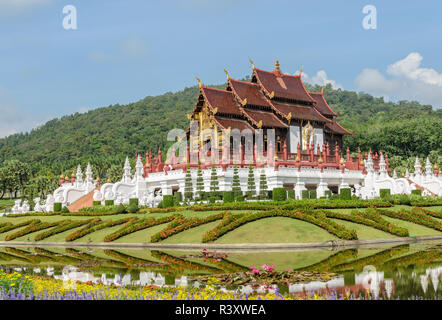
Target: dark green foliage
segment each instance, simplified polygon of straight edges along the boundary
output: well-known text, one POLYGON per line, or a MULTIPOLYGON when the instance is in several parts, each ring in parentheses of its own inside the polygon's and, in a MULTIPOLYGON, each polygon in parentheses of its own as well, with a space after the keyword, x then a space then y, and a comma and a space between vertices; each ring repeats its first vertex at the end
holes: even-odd
POLYGON ((162 203, 163 201, 163 208, 167 208, 175 206, 174 205, 174 199, 173 195, 164 195, 163 198, 162 203))
POLYGON ((287 192, 285 188, 274 188, 273 191, 273 200, 276 201, 283 201, 287 200, 287 192))
POLYGON ((291 190, 287 190, 287 195, 289 199, 296 199, 295 192, 293 189, 289 189, 291 190))
POLYGON ((268 199, 269 197, 268 193, 267 178, 264 170, 262 170, 260 176, 260 183, 259 190, 260 188, 259 195, 260 199, 268 199))
POLYGON ((256 194, 256 189, 254 172, 253 165, 251 164, 249 165, 248 180, 248 185, 247 192, 246 194, 248 198, 251 198, 255 196, 256 194))
POLYGON ((317 194, 316 190, 309 190, 309 199, 317 199, 317 194))
POLYGON ((114 204, 114 200, 105 200, 105 206, 113 206, 114 204))
POLYGON ((197 197, 201 200, 202 200, 204 196, 203 194, 205 189, 204 185, 204 181, 202 172, 200 160, 198 163, 198 167, 196 185, 196 189, 197 197))
POLYGON ((131 198, 133 199, 129 199, 129 205, 134 205, 138 206, 139 203, 138 198, 131 198))
POLYGON ((210 196, 209 199, 209 203, 214 204, 216 202, 216 198, 214 196, 210 196))
POLYGON ((223 194, 223 202, 226 203, 234 202, 234 196, 235 196, 233 191, 224 191, 223 194))
POLYGON ((62 203, 54 203, 54 212, 61 212, 62 208, 62 203))
POLYGON ((332 195, 332 191, 330 190, 326 190, 325 193, 325 197, 326 199, 328 194, 328 199, 330 199, 332 195))
POLYGON ((242 196, 242 192, 240 184, 239 174, 237 165, 234 166, 233 178, 232 187, 232 191, 236 194, 241 194, 242 196))
POLYGON ((412 190, 411 193, 413 195, 417 195, 421 196, 422 195, 422 191, 418 189, 414 190, 412 190))
POLYGON ((380 197, 384 199, 386 199, 390 197, 391 195, 390 189, 380 189, 380 197))
POLYGON ((192 178, 191 176, 190 167, 188 163, 185 179, 185 184, 184 195, 185 201, 189 201, 193 199, 193 187, 192 178))
POLYGON ((126 207, 122 204, 118 204, 120 205, 116 206, 112 209, 112 213, 116 214, 120 214, 128 212, 126 211, 126 207))
POLYGON ((351 200, 351 189, 349 188, 341 188, 340 191, 340 199, 343 200, 351 200))
POLYGON ((213 196, 215 194, 219 191, 219 183, 218 179, 217 170, 215 166, 213 164, 211 170, 210 186, 210 190, 213 196))
POLYGON ((309 199, 309 191, 307 190, 302 190, 301 194, 302 196, 302 200, 307 199, 309 199))
POLYGON ((66 207, 68 206, 66 206, 62 208, 60 212, 63 213, 69 213, 70 212, 68 208, 66 207))
POLYGON ((101 205, 101 201, 93 201, 93 206, 100 206, 101 205))
POLYGON ((130 213, 137 213, 139 209, 138 204, 136 203, 131 203, 133 204, 129 204, 129 206, 127 208, 127 212, 130 213))
POLYGON ((235 197, 235 201, 238 202, 244 202, 245 200, 244 196, 242 195, 236 195, 235 197))
POLYGON ((174 196, 175 198, 175 204, 176 202, 178 204, 184 200, 182 200, 183 196, 182 198, 182 193, 180 192, 175 192, 174 196))

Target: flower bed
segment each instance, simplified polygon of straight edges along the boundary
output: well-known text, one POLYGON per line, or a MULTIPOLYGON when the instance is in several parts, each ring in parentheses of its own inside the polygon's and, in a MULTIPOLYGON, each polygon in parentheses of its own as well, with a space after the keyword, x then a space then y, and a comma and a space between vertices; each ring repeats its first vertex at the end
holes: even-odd
POLYGON ((413 265, 413 267, 422 267, 427 268, 433 263, 442 260, 442 250, 437 247, 432 249, 418 252, 390 260, 383 264, 383 268, 396 269, 400 267, 404 268, 410 266, 408 265, 413 265))
POLYGON ((34 239, 35 241, 39 241, 59 233, 82 226, 86 224, 94 223, 98 223, 102 220, 98 218, 93 218, 95 219, 91 219, 80 221, 76 221, 66 220, 62 221, 60 225, 57 227, 53 229, 36 235, 34 239))
POLYGON ((182 272, 185 270, 200 271, 212 273, 222 273, 223 270, 213 267, 194 262, 179 258, 160 251, 152 250, 151 253, 152 257, 160 260, 168 264, 173 268, 178 270, 182 272))
POLYGON ((388 217, 402 220, 410 222, 417 224, 434 229, 438 231, 442 231, 442 223, 432 218, 428 215, 422 212, 416 211, 413 212, 402 209, 398 211, 375 209, 379 213, 388 217))
POLYGON ((68 235, 67 235, 65 240, 66 242, 70 242, 81 238, 88 234, 92 233, 99 230, 112 227, 133 221, 136 219, 132 218, 122 218, 124 219, 115 220, 115 221, 111 220, 111 219, 103 222, 100 220, 96 223, 90 223, 83 228, 68 235))
POLYGON ((217 214, 209 216, 205 218, 185 218, 183 217, 176 219, 169 224, 168 224, 166 228, 155 234, 151 238, 152 243, 161 241, 171 236, 192 228, 205 224, 218 220, 222 219, 224 217, 224 213, 220 213, 222 214, 217 214))
POLYGON ((129 234, 138 231, 155 226, 161 224, 167 223, 179 218, 183 216, 180 215, 171 215, 173 216, 168 216, 160 219, 148 218, 138 220, 124 227, 109 235, 104 238, 104 242, 110 242, 129 234))
POLYGON ((411 209, 412 214, 414 212, 423 213, 436 218, 442 219, 442 211, 437 212, 428 210, 420 207, 415 207, 411 209))
POLYGON ((259 212, 247 215, 244 216, 228 224, 210 231, 204 235, 202 241, 207 242, 213 241, 219 238, 223 235, 247 223, 265 218, 274 217, 284 217, 306 221, 322 228, 341 239, 350 240, 357 240, 357 233, 353 230, 348 230, 343 226, 336 223, 330 219, 328 219, 324 213, 320 212, 305 211, 271 210, 272 211, 259 212))
POLYGON ((62 222, 51 222, 53 223, 45 222, 40 222, 38 223, 32 223, 30 224, 25 228, 16 232, 5 237, 5 241, 10 241, 15 239, 26 235, 32 233, 46 229, 51 228, 55 226, 59 226, 62 222))
POLYGON ((29 225, 29 224, 38 223, 41 221, 37 219, 31 219, 33 220, 28 220, 24 222, 17 224, 7 223, 7 225, 1 228, 0 229, 0 233, 4 233, 19 228, 29 225))
MULTIPOLYGON (((352 222, 372 227, 379 230, 395 235, 402 237, 410 236, 408 230, 400 227, 392 223, 387 221, 381 217, 378 213, 374 211, 371 213, 364 212, 353 210, 350 214, 338 213, 340 212, 323 211, 328 218, 333 218, 352 222)), ((370 209, 366 210, 369 212, 370 209)))

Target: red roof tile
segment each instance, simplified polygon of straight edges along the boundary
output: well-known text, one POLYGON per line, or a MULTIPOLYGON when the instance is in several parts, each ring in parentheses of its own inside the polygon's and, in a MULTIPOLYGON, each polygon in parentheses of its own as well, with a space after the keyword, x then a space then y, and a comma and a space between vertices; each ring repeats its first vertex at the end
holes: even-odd
POLYGON ((291 112, 291 119, 298 119, 315 121, 324 122, 330 122, 330 120, 321 115, 314 107, 297 105, 295 104, 280 103, 273 101, 270 102, 274 107, 277 110, 281 113, 286 117, 291 112))
POLYGON ((231 114, 236 115, 241 115, 238 105, 233 96, 232 92, 229 91, 202 86, 201 90, 205 98, 209 105, 213 109, 218 108, 217 113, 231 114))
POLYGON ((334 133, 345 135, 351 135, 351 133, 340 125, 335 119, 332 123, 327 123, 325 127, 325 129, 334 133))
POLYGON ((281 73, 276 71, 271 72, 255 68, 254 73, 259 83, 268 94, 271 94, 273 90, 276 97, 300 101, 310 102, 313 103, 314 101, 305 88, 301 79, 300 75, 290 75, 281 73))
POLYGON ((309 92, 310 95, 316 102, 315 108, 323 115, 328 116, 337 116, 337 115, 330 107, 326 101, 324 97, 322 92, 315 93, 311 92, 309 92))
POLYGON ((228 129, 229 127, 232 129, 238 128, 239 130, 250 129, 254 131, 253 127, 245 120, 233 118, 226 118, 217 116, 213 116, 214 120, 218 123, 218 125, 224 129, 228 129))
POLYGON ((246 108, 242 108, 242 110, 246 116, 247 117, 252 120, 255 124, 255 125, 261 121, 262 121, 262 126, 265 127, 276 128, 274 127, 283 128, 288 128, 288 125, 287 125, 271 112, 268 112, 246 108))
POLYGON ((269 104, 263 93, 262 93, 258 84, 254 83, 236 80, 229 78, 229 84, 233 91, 239 99, 239 100, 244 101, 242 100, 247 99, 247 104, 252 105, 261 106, 265 106, 271 108, 269 104))

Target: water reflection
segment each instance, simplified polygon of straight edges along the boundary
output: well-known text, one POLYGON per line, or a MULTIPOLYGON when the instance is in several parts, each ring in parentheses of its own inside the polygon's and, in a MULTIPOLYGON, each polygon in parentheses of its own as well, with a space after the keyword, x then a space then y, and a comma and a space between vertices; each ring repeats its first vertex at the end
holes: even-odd
POLYGON ((69 248, 20 248, 8 247, 0 248, 0 268, 8 272, 17 271, 22 273, 46 276, 65 281, 69 280, 119 286, 203 286, 196 280, 199 275, 233 273, 246 272, 251 264, 259 266, 265 258, 265 263, 274 264, 281 271, 288 269, 302 271, 334 272, 338 275, 326 282, 314 281, 298 283, 280 283, 267 286, 229 286, 221 284, 220 289, 224 291, 236 290, 246 293, 267 291, 303 295, 321 294, 334 292, 339 295, 370 296, 376 298, 407 299, 415 296, 430 299, 439 299, 441 290, 442 260, 442 243, 433 242, 407 245, 374 247, 333 251, 275 252, 271 253, 239 252, 225 253, 222 258, 193 252, 133 250, 101 250, 69 248))

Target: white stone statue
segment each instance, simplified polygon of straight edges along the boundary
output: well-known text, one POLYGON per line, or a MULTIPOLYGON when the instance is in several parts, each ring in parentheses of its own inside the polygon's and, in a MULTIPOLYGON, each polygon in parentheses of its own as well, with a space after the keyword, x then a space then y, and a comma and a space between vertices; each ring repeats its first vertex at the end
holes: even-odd
POLYGON ((45 210, 44 206, 41 205, 40 201, 41 201, 40 197, 38 197, 34 199, 34 212, 44 212, 45 210))
POLYGON ((22 213, 21 210, 21 200, 16 200, 14 203, 14 205, 12 209, 12 213, 15 214, 22 213))
POLYGON ((158 190, 154 199, 154 207, 158 206, 158 205, 163 199, 162 192, 161 188, 160 190, 158 190))
POLYGON ((47 198, 44 205, 46 213, 47 212, 52 212, 55 200, 53 196, 54 195, 49 194, 47 197, 47 198))
POLYGON ((101 192, 99 190, 95 190, 94 192, 93 199, 95 201, 101 201, 103 200, 103 196, 101 192))
POLYGON ((30 210, 30 206, 27 200, 24 200, 21 208, 22 213, 28 213, 30 210))
POLYGON ((114 200, 114 193, 110 190, 109 190, 105 193, 104 198, 105 196, 105 200, 114 200))

